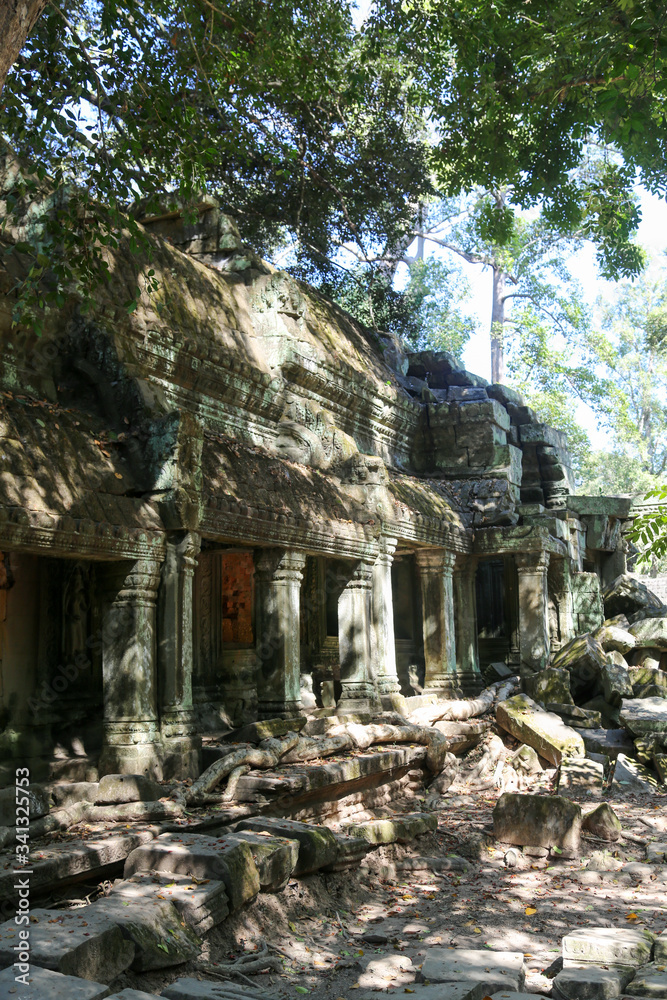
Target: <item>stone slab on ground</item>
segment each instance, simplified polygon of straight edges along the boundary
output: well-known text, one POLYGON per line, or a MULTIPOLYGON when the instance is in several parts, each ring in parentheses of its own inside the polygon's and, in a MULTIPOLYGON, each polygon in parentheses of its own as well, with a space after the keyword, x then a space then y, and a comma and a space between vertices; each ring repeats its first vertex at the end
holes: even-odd
POLYGON ((561 761, 558 788, 558 794, 568 797, 576 797, 601 793, 604 779, 604 766, 586 757, 566 757, 561 761))
MULTIPOLYGON (((96 982, 110 981, 131 966, 135 953, 134 944, 124 938, 116 922, 108 916, 91 912, 90 906, 67 912, 38 908, 31 910, 30 939, 31 962, 44 968, 96 982)), ((14 946, 20 943, 19 929, 13 919, 0 925, 0 964, 9 966, 15 959, 14 946)))
POLYGON ((568 967, 559 972, 554 979, 554 996, 560 997, 564 1000, 613 1000, 621 994, 633 976, 633 971, 620 968, 606 968, 594 965, 583 965, 576 967, 568 967))
POLYGON ((654 792, 658 786, 657 778, 649 770, 639 763, 623 754, 619 754, 616 760, 612 782, 612 790, 619 792, 630 792, 644 794, 654 792))
POLYGON ((496 718, 499 725, 517 739, 532 747, 552 764, 559 765, 564 756, 585 756, 585 747, 582 737, 572 729, 564 725, 559 716, 543 711, 538 704, 525 695, 521 694, 500 703, 496 711, 496 718))
POLYGON ((137 899, 160 896, 166 899, 176 907, 182 918, 197 935, 201 936, 225 919, 229 912, 229 908, 226 887, 222 881, 207 879, 202 883, 187 876, 170 873, 146 872, 137 872, 131 878, 118 882, 112 887, 110 896, 119 896, 131 902, 137 899))
POLYGON ((667 732, 667 699, 657 697, 634 699, 623 700, 620 716, 622 724, 635 736, 640 736, 647 733, 667 732))
POLYGON ((635 997, 650 997, 662 1000, 667 996, 667 970, 664 965, 654 962, 646 965, 639 969, 634 977, 627 987, 626 991, 628 995, 635 997))
POLYGON ((663 930, 657 938, 655 942, 653 955, 655 963, 667 963, 667 930, 663 930))
POLYGON ((629 631, 636 639, 637 647, 644 648, 655 648, 663 650, 667 650, 667 617, 650 617, 636 622, 630 626, 629 631))
POLYGON ((647 863, 652 864, 667 864, 667 842, 655 842, 647 844, 646 859, 647 863))
POLYGON ((236 910, 256 896, 260 888, 259 875, 249 845, 238 840, 232 840, 225 837, 216 838, 198 834, 164 833, 153 841, 138 848, 129 855, 126 862, 124 874, 126 879, 140 871, 166 871, 202 879, 208 878, 221 881, 225 884, 231 912, 236 910))
POLYGON ((120 895, 111 895, 101 898, 82 910, 83 914, 99 914, 112 920, 117 924, 125 938, 134 944, 135 954, 131 968, 138 973, 180 965, 197 958, 200 952, 200 942, 192 929, 185 925, 178 911, 169 900, 161 900, 154 895, 130 900, 120 895))
MULTIPOLYGON (((123 862, 135 848, 154 839, 155 832, 149 829, 120 834, 113 832, 97 835, 87 840, 75 840, 52 846, 32 849, 30 853, 30 887, 33 894, 43 887, 56 888, 60 882, 74 880, 79 877, 104 873, 104 869, 123 862)), ((0 900, 15 898, 14 884, 15 876, 11 872, 0 872, 0 900)))
POLYGON ((651 956, 655 935, 648 930, 623 927, 615 928, 581 928, 570 933, 562 939, 562 953, 564 966, 585 964, 619 966, 637 968, 647 963, 651 956))
MULTIPOLYGON (((481 983, 454 982, 450 983, 428 985, 415 983, 410 985, 411 1000, 482 1000, 484 993, 481 983)), ((361 992, 356 994, 357 1000, 378 1000, 377 992, 361 992)), ((515 994, 506 994, 513 998, 515 994)))
POLYGON ((472 982, 479 983, 488 995, 503 989, 520 992, 525 982, 524 955, 517 952, 497 952, 486 950, 431 948, 426 951, 421 971, 421 978, 429 983, 472 982))
POLYGON ((141 774, 107 774, 100 779, 95 800, 96 805, 108 805, 138 802, 155 802, 167 794, 168 790, 157 782, 141 774))
POLYGON ((56 806, 67 806, 81 802, 94 803, 96 798, 99 782, 94 782, 82 781, 80 782, 63 782, 51 783, 48 788, 56 806))
POLYGON ((561 849, 576 851, 579 846, 582 815, 580 806, 561 796, 532 795, 506 792, 501 795, 493 810, 494 835, 497 841, 524 846, 528 845, 546 848, 557 847, 561 849))
POLYGON ((362 838, 372 844, 408 843, 418 836, 437 829, 437 815, 433 813, 414 813, 400 815, 352 825, 343 828, 347 834, 362 838))
POLYGON ((0 971, 0 1000, 24 1000, 84 1000, 102 1000, 109 996, 109 987, 101 983, 78 978, 35 966, 31 962, 28 977, 28 986, 16 981, 17 970, 11 966, 0 971))
POLYGON ((235 832, 246 831, 265 832, 271 835, 299 841, 299 857, 294 872, 296 876, 310 873, 335 863, 337 856, 337 847, 334 833, 326 827, 292 820, 267 817, 254 817, 245 819, 238 823, 235 832))
POLYGON ((286 886, 296 867, 299 856, 299 843, 295 840, 271 835, 264 832, 254 832, 247 830, 228 835, 229 840, 238 840, 248 844, 252 853, 259 875, 260 889, 265 892, 282 890, 286 886))
POLYGON ((536 1000, 541 994, 534 994, 519 992, 515 992, 507 990, 503 990, 493 994, 490 1000, 536 1000))
POLYGON ((619 753, 631 753, 634 748, 633 743, 626 730, 618 729, 582 730, 580 734, 584 742, 586 750, 593 753, 599 753, 611 758, 616 758, 619 753))
MULTIPOLYGON (((189 977, 184 977, 174 982, 162 990, 160 996, 172 1000, 217 1000, 225 994, 225 989, 229 990, 229 984, 219 981, 201 980, 189 977)), ((242 1000, 241 988, 236 987, 235 992, 239 994, 239 1000, 242 1000)))

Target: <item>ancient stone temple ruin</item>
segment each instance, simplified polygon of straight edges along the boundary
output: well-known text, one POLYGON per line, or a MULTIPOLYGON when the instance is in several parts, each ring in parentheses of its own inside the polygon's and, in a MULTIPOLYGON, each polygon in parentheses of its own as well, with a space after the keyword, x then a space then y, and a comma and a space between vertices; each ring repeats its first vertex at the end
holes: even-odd
MULTIPOLYGON (((231 223, 207 202, 192 225, 175 213, 143 221, 152 239, 158 290, 144 292, 134 312, 124 308, 137 282, 137 261, 122 251, 111 259, 112 280, 85 315, 74 300, 48 317, 41 338, 11 330, 11 295, 2 318, 0 530, 0 738, 3 781, 12 782, 18 760, 38 780, 120 772, 177 778, 199 773, 202 735, 257 719, 298 714, 302 704, 344 714, 398 704, 405 695, 479 691, 485 666, 498 661, 527 674, 545 665, 550 652, 603 621, 600 588, 626 569, 621 532, 628 499, 575 496, 564 435, 541 423, 516 393, 462 370, 447 353, 409 354, 391 337, 376 337, 311 289, 263 263, 245 249, 231 223)), ((3 281, 8 288, 23 264, 15 256, 3 281)))

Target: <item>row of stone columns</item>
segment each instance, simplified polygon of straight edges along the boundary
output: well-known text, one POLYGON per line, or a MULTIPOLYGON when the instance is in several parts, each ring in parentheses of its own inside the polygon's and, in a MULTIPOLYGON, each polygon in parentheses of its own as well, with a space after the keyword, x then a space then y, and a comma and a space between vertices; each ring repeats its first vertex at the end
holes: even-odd
MULTIPOLYGON (((187 773, 196 767, 198 746, 192 700, 193 624, 193 577, 199 545, 198 536, 188 533, 169 541, 164 565, 149 560, 111 564, 106 574, 103 632, 104 728, 103 770, 159 771, 157 747, 162 741, 174 758, 173 769, 187 773), (160 623, 156 630, 157 590, 161 582, 160 623)), ((337 710, 342 714, 367 710, 400 690, 396 668, 391 570, 397 540, 383 537, 375 563, 361 561, 350 565, 350 575, 338 599, 341 696, 337 710)), ((428 549, 415 553, 421 588, 426 691, 447 695, 458 689, 473 689, 480 677, 477 660, 474 562, 447 550, 428 549)), ((262 715, 297 714, 300 709, 300 591, 306 555, 297 551, 272 549, 262 552, 256 564, 259 591, 257 641, 259 702, 262 715)), ((534 667, 544 665, 549 649, 547 590, 548 553, 517 553, 522 661, 534 667)))

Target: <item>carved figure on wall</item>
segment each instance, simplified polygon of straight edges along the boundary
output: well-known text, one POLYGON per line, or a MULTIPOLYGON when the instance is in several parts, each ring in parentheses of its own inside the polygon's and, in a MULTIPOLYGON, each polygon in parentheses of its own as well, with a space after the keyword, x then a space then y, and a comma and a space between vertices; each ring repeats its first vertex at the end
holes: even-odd
POLYGON ((77 663, 81 657, 87 659, 87 642, 89 631, 89 617, 91 608, 89 567, 79 561, 66 567, 63 591, 63 627, 62 631, 63 653, 65 663, 77 663))
POLYGON ((317 703, 313 688, 313 678, 311 673, 302 673, 300 676, 300 699, 303 709, 317 708, 317 703))

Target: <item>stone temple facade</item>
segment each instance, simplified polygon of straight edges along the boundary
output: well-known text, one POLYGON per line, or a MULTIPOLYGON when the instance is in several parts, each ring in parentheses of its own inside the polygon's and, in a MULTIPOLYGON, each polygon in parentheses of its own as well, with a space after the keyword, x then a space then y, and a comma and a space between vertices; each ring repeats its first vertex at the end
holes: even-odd
MULTIPOLYGON (((17 762, 30 766, 34 780, 123 772, 182 777, 199 773, 201 736, 251 720, 299 713, 303 702, 341 714, 397 705, 415 690, 445 694, 480 690, 484 666, 500 660, 528 674, 544 665, 550 652, 603 621, 600 588, 626 569, 621 531, 629 500, 575 496, 564 435, 541 423, 515 392, 463 371, 448 354, 409 354, 392 338, 376 338, 316 292, 253 257, 217 206, 204 202, 193 225, 174 213, 143 221, 155 248, 149 264, 161 284, 127 313, 142 263, 123 250, 110 257, 111 281, 87 314, 74 299, 47 316, 42 337, 11 329, 12 292, 4 297, 0 319, 0 783, 12 781, 17 762)), ((5 255, 4 293, 27 266, 20 255, 5 255)))

